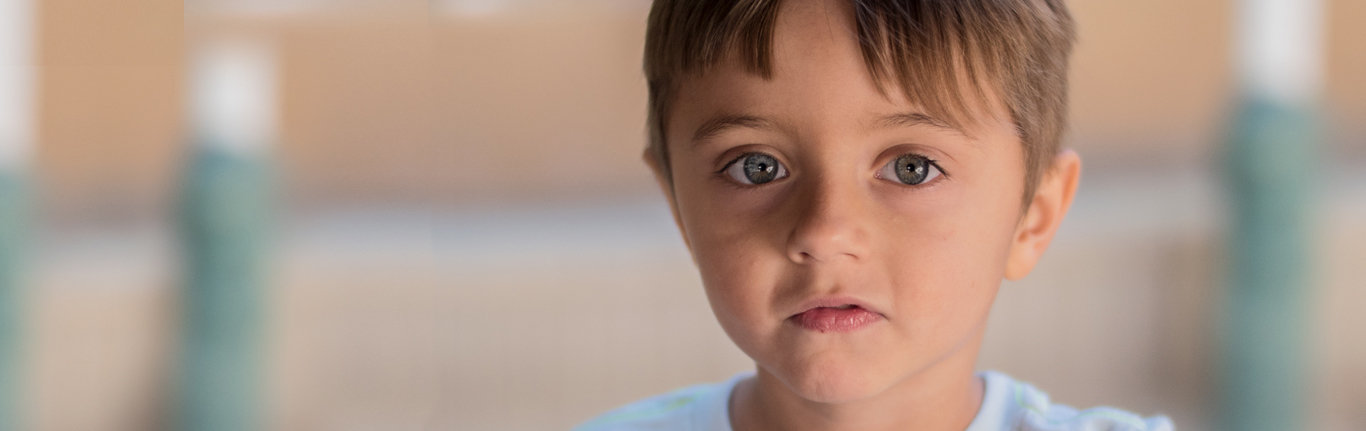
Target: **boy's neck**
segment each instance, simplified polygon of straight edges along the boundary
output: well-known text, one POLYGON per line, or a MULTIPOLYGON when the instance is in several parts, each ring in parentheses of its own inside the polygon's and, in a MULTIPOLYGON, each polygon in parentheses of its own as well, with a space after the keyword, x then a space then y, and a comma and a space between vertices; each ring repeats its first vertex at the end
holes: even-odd
POLYGON ((978 339, 931 366, 897 383, 878 395, 852 402, 837 404, 820 403, 801 398, 773 375, 760 367, 755 377, 741 382, 735 388, 729 405, 732 428, 736 431, 839 431, 848 430, 871 431, 960 431, 966 429, 977 415, 984 397, 984 383, 975 373, 976 358, 980 343, 980 334, 978 339))

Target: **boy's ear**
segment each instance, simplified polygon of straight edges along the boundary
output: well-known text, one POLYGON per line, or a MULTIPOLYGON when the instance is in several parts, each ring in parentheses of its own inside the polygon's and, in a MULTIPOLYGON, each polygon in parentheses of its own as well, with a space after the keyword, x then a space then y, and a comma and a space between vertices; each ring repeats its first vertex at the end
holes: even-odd
POLYGON ((654 154, 652 150, 648 148, 642 152, 642 159, 649 168, 654 176, 657 183, 661 188, 667 199, 669 199, 672 205, 673 196, 671 184, 663 166, 661 166, 660 161, 654 154))
POLYGON ((683 227, 671 180, 668 175, 667 171, 660 165, 661 161, 654 155, 650 149, 646 149, 642 156, 643 160, 653 173, 657 183, 660 187, 669 205, 673 217, 686 245, 690 248, 690 244, 686 232, 683 227))
POLYGON ((1073 150, 1063 150, 1054 159, 1052 165, 1042 178, 1024 216, 1015 231, 1006 265, 1005 277, 1010 280, 1018 280, 1026 276, 1031 271, 1047 248, 1071 204, 1079 181, 1081 166, 1080 157, 1073 150))

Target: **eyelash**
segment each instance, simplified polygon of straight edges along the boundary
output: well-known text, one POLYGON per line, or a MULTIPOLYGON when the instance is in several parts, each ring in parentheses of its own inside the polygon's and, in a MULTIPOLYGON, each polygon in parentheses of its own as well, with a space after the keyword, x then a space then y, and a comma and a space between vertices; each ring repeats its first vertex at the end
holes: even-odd
POLYGON ((723 175, 730 167, 744 158, 753 154, 758 154, 753 152, 747 152, 733 158, 728 162, 723 165, 720 169, 714 172, 715 174, 719 175, 723 175))
POLYGON ((891 159, 894 160, 898 157, 906 155, 911 155, 923 158, 932 166, 940 172, 940 176, 947 177, 949 176, 949 173, 939 164, 939 160, 930 157, 924 154, 915 152, 908 152, 897 155, 891 159))
POLYGON ((749 151, 751 152, 746 152, 734 157, 728 162, 723 165, 720 169, 715 172, 717 174, 723 174, 735 164, 739 162, 747 157, 754 155, 768 155, 769 157, 773 157, 766 153, 754 151, 749 151))

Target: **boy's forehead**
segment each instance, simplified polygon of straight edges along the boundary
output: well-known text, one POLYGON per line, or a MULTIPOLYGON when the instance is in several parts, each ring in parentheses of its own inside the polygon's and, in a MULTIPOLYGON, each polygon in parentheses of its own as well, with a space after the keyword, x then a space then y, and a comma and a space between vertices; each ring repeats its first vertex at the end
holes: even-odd
POLYGON ((866 70, 859 61, 800 61, 826 57, 805 54, 786 57, 791 60, 786 66, 782 56, 775 56, 776 73, 768 79, 734 64, 723 64, 703 74, 689 77, 680 82, 680 91, 672 113, 677 134, 673 137, 697 142, 724 132, 739 129, 774 131, 819 127, 869 132, 899 128, 925 127, 953 133, 969 140, 980 139, 982 129, 992 127, 1014 129, 1003 104, 992 96, 993 110, 978 109, 981 103, 968 102, 973 107, 967 116, 954 120, 910 100, 898 88, 880 91, 866 70))

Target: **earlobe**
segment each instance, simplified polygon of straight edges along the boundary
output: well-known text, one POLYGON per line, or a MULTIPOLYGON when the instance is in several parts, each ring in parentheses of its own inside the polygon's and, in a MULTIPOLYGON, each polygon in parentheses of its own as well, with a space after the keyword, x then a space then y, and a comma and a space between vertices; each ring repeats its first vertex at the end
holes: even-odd
POLYGON ((1018 280, 1030 273, 1047 248, 1067 212, 1074 197, 1080 176, 1081 164, 1079 156, 1073 150, 1064 150, 1055 157, 1052 165, 1041 180, 1022 221, 1016 228, 1006 265, 1005 277, 1010 280, 1018 280))

